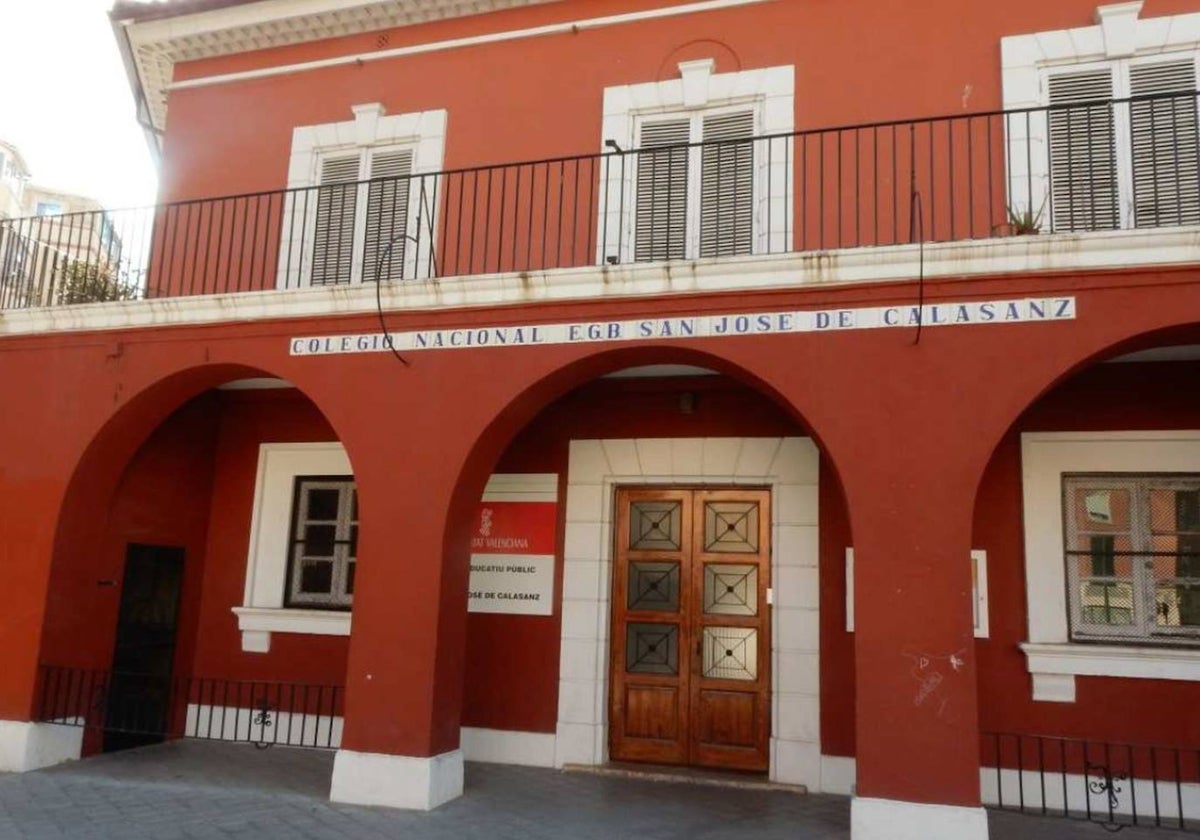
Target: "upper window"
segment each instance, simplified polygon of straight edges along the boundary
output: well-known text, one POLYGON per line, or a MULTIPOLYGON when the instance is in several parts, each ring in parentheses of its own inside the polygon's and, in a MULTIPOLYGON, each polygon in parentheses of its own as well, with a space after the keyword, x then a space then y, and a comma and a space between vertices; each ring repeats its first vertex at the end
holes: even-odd
POLYGON ((784 250, 791 235, 791 180, 794 68, 789 66, 714 75, 714 62, 710 59, 679 64, 680 78, 663 82, 606 88, 604 99, 601 211, 599 215, 599 261, 607 264, 744 255, 784 250))
POLYGON ((753 250, 755 124, 757 115, 753 108, 736 108, 639 120, 639 152, 636 157, 634 260, 641 261, 750 254, 753 250))
POLYGON ((1048 105, 1050 211, 1055 230, 1067 231, 1200 224, 1200 187, 1197 152, 1197 62, 1192 56, 1134 62, 1118 61, 1099 66, 1047 73, 1048 105))
POLYGON ((56 216, 63 214, 63 204, 55 202, 37 202, 35 213, 38 216, 56 216))
POLYGON ((1065 558, 1069 592, 1072 639, 1110 642, 1195 643, 1200 640, 1200 475, 1068 475, 1063 477, 1065 558))
POLYGON ((353 600, 358 538, 358 513, 357 494, 352 476, 317 477, 303 476, 296 478, 290 535, 290 548, 286 606, 350 609, 353 600))
POLYGON ((428 277, 436 274, 436 255, 433 250, 437 202, 438 172, 442 169, 446 119, 445 110, 388 116, 380 104, 353 106, 355 120, 294 129, 277 285, 283 288, 311 285, 336 285, 428 277))
POLYGON ((1009 211, 1035 220, 1045 230, 1080 231, 1200 224, 1200 139, 1197 128, 1197 75, 1200 68, 1200 13, 1140 19, 1141 3, 1121 3, 1097 8, 1095 26, 1002 38, 1005 128, 1008 139, 1009 211))

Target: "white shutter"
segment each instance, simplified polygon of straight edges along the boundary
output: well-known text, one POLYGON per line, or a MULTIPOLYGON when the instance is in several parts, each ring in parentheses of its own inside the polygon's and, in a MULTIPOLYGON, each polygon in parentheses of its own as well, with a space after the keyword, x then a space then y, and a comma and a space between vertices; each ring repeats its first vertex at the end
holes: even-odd
POLYGON ((407 241, 406 235, 413 155, 411 150, 375 152, 370 161, 370 184, 368 190, 362 281, 375 282, 379 259, 383 261, 382 273, 378 276, 384 281, 403 279, 407 241), (389 243, 392 251, 386 254, 389 243))
POLYGON ((637 157, 635 228, 635 261, 681 259, 686 256, 688 171, 689 161, 690 119, 685 118, 644 122, 641 127, 640 148, 637 157))
POLYGON ((753 210, 754 148, 749 139, 754 135, 754 112, 748 111, 703 117, 703 150, 701 156, 700 257, 741 255, 752 253, 753 237, 753 210), (748 142, 728 142, 745 138, 748 142))
POLYGON ((314 285, 350 283, 353 261, 354 233, 360 158, 358 154, 346 156, 326 157, 321 162, 321 166, 313 243, 313 256, 310 283, 314 285))
POLYGON ((1051 194, 1050 220, 1056 232, 1113 229, 1119 224, 1116 152, 1112 106, 1108 103, 1113 94, 1111 69, 1063 73, 1049 76, 1049 143, 1051 194), (1084 105, 1078 103, 1100 103, 1084 105))
POLYGON ((1176 93, 1188 95, 1145 101, 1133 101, 1130 106, 1134 209, 1134 226, 1141 227, 1200 224, 1200 182, 1198 178, 1197 133, 1196 70, 1194 60, 1190 59, 1134 65, 1130 69, 1130 93, 1132 98, 1176 93))

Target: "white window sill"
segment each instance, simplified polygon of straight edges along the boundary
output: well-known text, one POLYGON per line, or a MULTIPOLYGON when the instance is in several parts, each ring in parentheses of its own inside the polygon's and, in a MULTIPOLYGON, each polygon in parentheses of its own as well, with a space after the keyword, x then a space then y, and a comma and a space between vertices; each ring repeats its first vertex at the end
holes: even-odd
POLYGON ((1074 676, 1101 676, 1142 679, 1161 679, 1181 681, 1200 681, 1200 649, 1190 649, 1050 643, 1022 643, 1021 648, 1027 657, 1027 669, 1033 677, 1033 699, 1051 702, 1075 702, 1074 676))
POLYGON ((316 610, 238 606, 230 608, 238 619, 238 626, 242 634, 242 650, 249 652, 269 652, 271 633, 283 633, 349 636, 351 628, 351 615, 350 611, 316 610))

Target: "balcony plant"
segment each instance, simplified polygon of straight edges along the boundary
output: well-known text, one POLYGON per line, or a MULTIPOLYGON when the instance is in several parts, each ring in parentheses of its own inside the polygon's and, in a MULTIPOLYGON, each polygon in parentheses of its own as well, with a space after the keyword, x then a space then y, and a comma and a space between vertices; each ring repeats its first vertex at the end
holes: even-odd
POLYGON ((58 278, 57 287, 57 304, 64 305, 131 300, 137 297, 137 286, 123 281, 110 266, 85 262, 81 260, 73 260, 64 267, 58 278))
POLYGON ((1045 205, 1045 199, 1035 212, 1031 205, 1019 206, 1008 205, 1007 210, 1007 221, 998 227, 1002 235, 1016 236, 1027 235, 1035 235, 1040 233, 1045 205))

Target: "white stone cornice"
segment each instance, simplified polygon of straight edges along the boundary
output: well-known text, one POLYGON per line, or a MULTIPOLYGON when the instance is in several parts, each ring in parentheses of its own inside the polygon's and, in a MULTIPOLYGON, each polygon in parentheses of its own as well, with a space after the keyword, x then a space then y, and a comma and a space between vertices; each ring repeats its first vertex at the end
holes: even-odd
POLYGON ((151 118, 156 129, 165 129, 167 113, 166 89, 173 79, 175 63, 289 45, 543 3, 552 0, 268 0, 186 15, 145 20, 117 20, 113 23, 128 35, 130 57, 142 82, 151 118))
MULTIPOLYGON (((794 290, 852 284, 911 282, 922 270, 925 279, 976 279, 991 276, 1190 265, 1200 263, 1200 228, 1181 228, 1025 236, 926 244, 922 252, 916 244, 735 258, 720 258, 453 277, 387 284, 381 291, 382 308, 390 312, 522 307, 540 303, 609 302, 625 299, 708 293, 794 290)), ((372 314, 377 309, 373 283, 66 306, 0 312, 0 337, 68 331, 89 331, 372 314)))

